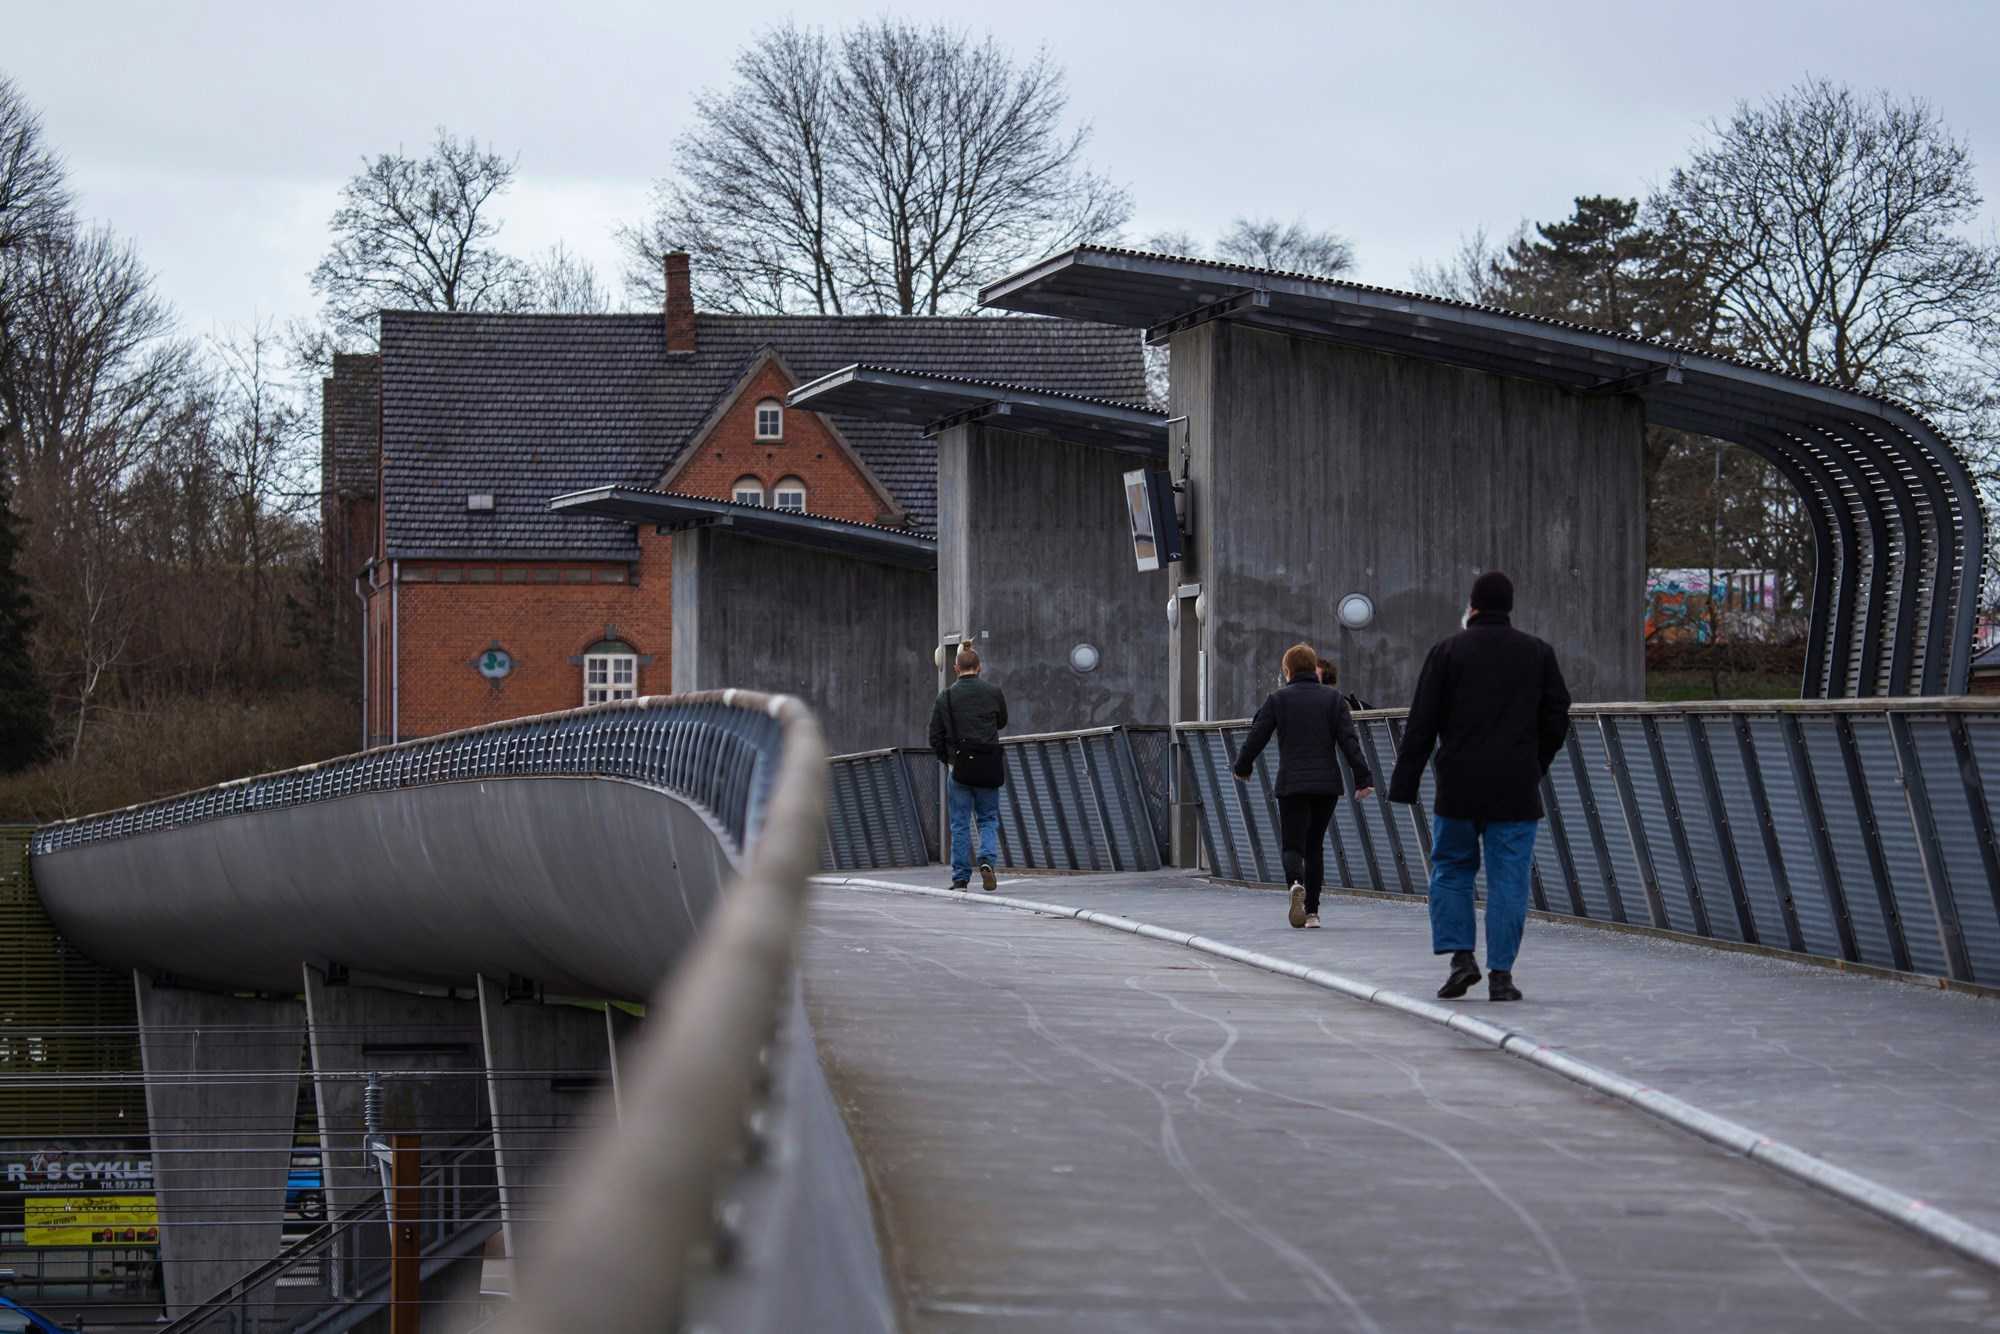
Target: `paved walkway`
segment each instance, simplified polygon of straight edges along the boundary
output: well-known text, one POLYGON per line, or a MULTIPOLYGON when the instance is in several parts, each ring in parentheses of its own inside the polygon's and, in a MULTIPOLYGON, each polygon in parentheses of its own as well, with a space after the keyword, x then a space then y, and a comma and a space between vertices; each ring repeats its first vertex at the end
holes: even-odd
MULTIPOLYGON (((1612 1331, 2000 1328, 2000 1281, 1939 1246, 1441 1027, 1192 951, 1058 918, 853 889, 816 892, 804 944, 805 988, 823 1058, 878 1197, 888 1258, 906 1298, 906 1328, 928 1330, 1561 1330, 1612 1331)), ((1279 912, 1276 894, 1206 889, 1176 879, 1173 890, 1136 890, 1162 903, 1232 905, 1245 923, 1279 912)), ((1013 892, 1067 902, 1136 891, 1067 879, 1016 884, 1013 892)), ((1332 914, 1357 935, 1361 917, 1407 910, 1337 901, 1332 914)), ((1339 933, 1287 934, 1257 945, 1331 948, 1339 933)), ((1162 920, 1129 900, 1117 911, 1162 920)))
MULTIPOLYGON (((1475 1015, 1518 1028, 1578 1057, 1750 1126, 1986 1227, 2000 1232, 2000 1002, 1806 964, 1584 926, 1531 921, 1515 972, 1528 1000, 1507 1008, 1487 1003, 1483 983, 1464 1002, 1475 1015)), ((1288 928, 1282 891, 1219 885, 1172 870, 1148 875, 1043 876, 1014 879, 1000 892, 1112 912, 1329 969, 1420 997, 1432 997, 1446 970, 1430 952, 1425 905, 1327 894, 1318 933, 1288 928)), ((940 876, 890 872, 873 877, 937 886, 940 876)))

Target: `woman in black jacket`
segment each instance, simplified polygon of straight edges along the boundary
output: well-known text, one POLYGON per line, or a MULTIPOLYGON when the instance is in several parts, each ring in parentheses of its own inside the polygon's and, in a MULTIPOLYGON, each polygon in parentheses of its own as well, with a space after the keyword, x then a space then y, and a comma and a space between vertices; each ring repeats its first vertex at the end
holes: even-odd
POLYGON ((1275 733, 1279 743, 1279 772, 1275 790, 1278 801, 1284 866, 1290 885, 1289 923, 1295 928, 1319 926, 1318 910, 1323 882, 1325 836, 1337 799, 1347 790, 1335 750, 1344 755, 1355 776, 1357 801, 1373 793, 1373 776, 1362 752, 1348 705, 1334 688, 1320 684, 1318 654, 1308 645, 1298 644, 1287 650, 1282 662, 1286 686, 1268 697, 1257 713, 1234 770, 1237 780, 1248 781, 1255 761, 1275 733))

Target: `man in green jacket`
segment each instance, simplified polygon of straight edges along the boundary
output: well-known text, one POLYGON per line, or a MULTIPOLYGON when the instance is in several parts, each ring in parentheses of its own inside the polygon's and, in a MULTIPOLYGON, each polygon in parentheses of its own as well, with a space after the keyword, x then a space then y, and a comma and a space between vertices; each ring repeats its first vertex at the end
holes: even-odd
POLYGON ((984 891, 992 892, 998 887, 993 864, 998 855, 999 790, 1005 783, 1004 759, 998 739, 1008 720, 1004 693, 980 677, 982 662, 976 649, 965 643, 957 651, 954 682, 936 697, 929 729, 929 746, 948 770, 948 804, 954 889, 967 889, 971 877, 975 818, 978 825, 978 867, 984 891))

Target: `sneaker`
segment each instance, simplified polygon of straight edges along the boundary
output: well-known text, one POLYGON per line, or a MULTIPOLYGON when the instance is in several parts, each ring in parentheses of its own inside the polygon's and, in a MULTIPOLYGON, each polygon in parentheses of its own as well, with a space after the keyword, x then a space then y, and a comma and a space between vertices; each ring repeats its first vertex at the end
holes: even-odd
POLYGON ((1294 928, 1302 928, 1306 925, 1307 915, 1305 908, 1305 900, 1306 890, 1302 883, 1293 882, 1290 888, 1289 924, 1294 928))
POLYGON ((1509 1002, 1523 1000, 1523 994, 1513 983, 1510 970, 1493 970, 1489 977, 1489 999, 1494 1002, 1509 1002))
POLYGON ((1436 994, 1441 999, 1456 999, 1462 996, 1481 979, 1482 975, 1471 951, 1456 951, 1452 957, 1452 972, 1436 994))
POLYGON ((983 891, 990 893, 995 892, 997 888, 997 881, 994 867, 988 862, 981 862, 978 867, 983 891))
POLYGON ((957 891, 968 890, 968 881, 955 879, 951 882, 950 889, 957 891))
POLYGON ((1306 918, 1305 925, 1306 929, 1319 929, 1321 924, 1317 913, 1309 913, 1306 918))

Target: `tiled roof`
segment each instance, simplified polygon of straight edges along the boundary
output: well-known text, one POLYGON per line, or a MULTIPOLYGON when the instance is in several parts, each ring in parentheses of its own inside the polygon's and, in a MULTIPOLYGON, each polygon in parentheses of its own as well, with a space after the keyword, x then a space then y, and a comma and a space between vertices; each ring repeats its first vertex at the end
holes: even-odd
MULTIPOLYGON (((602 485, 654 486, 716 405, 767 346, 775 349, 803 382, 859 361, 1012 383, 1116 400, 1145 401, 1140 342, 1130 329, 1036 318, 860 317, 697 315, 697 352, 668 355, 661 315, 508 315, 384 311, 382 318, 384 521, 391 556, 431 552, 629 557, 636 551, 629 524, 548 513, 545 503, 556 495, 602 485), (467 512, 468 493, 493 493, 493 512, 467 512)), ((935 446, 908 425, 836 417, 843 434, 923 532, 936 528, 935 446)))
POLYGON ((331 447, 331 489, 344 496, 373 497, 377 488, 377 458, 379 446, 381 389, 380 358, 373 354, 340 354, 335 356, 330 391, 323 406, 331 447))

